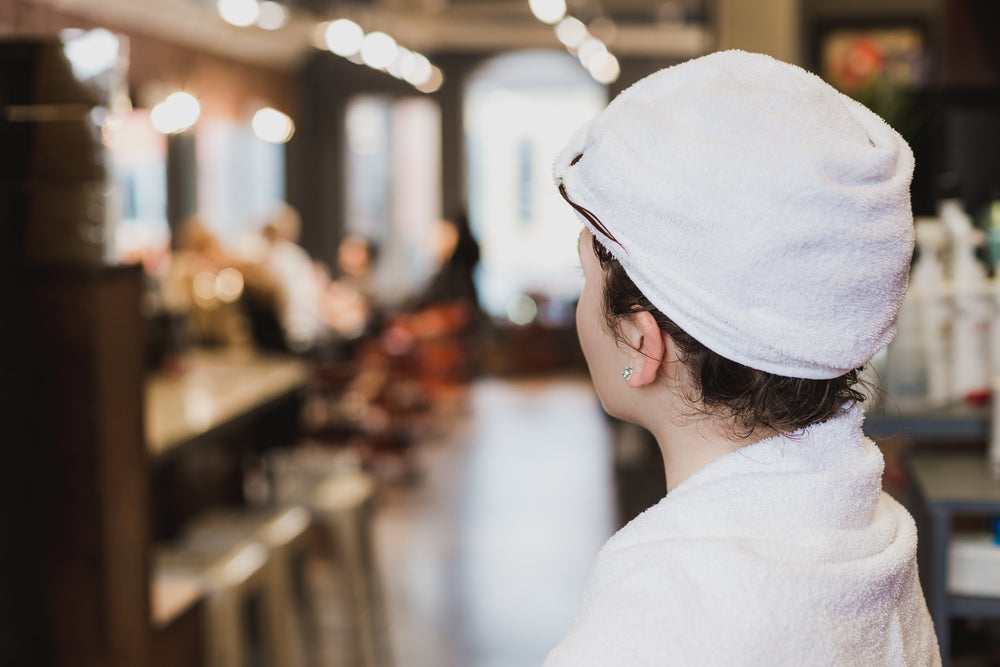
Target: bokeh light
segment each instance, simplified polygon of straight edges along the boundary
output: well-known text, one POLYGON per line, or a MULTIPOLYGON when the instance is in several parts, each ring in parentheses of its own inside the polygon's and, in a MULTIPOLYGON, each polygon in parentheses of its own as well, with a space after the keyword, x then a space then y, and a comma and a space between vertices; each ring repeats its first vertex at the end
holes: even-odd
POLYGON ((99 28, 86 32, 74 30, 62 31, 61 36, 64 42, 63 50, 72 67, 75 76, 82 81, 112 69, 119 59, 120 44, 118 38, 108 30, 99 28))
POLYGON ((348 19, 337 19, 327 24, 324 34, 326 46, 330 51, 339 56, 346 57, 353 55, 359 52, 365 37, 363 29, 356 23, 348 19))
POLYGON ((431 74, 428 80, 422 84, 415 86, 420 91, 426 93, 432 93, 437 91, 443 83, 444 79, 443 74, 439 68, 435 66, 431 66, 431 74))
POLYGON ((599 64, 608 54, 607 48, 601 40, 591 37, 584 41, 580 46, 578 50, 578 57, 582 65, 590 71, 592 64, 599 64))
POLYGON ((524 326, 532 323, 538 317, 538 310, 537 303, 529 295, 521 294, 511 299, 507 306, 506 310, 508 318, 511 322, 517 325, 524 326))
POLYGON ((570 49, 576 49, 588 38, 589 34, 585 25, 579 20, 573 17, 566 17, 556 25, 556 36, 563 45, 570 49))
POLYGON ((404 64, 403 74, 406 81, 412 85, 419 86, 427 84, 433 75, 434 68, 426 57, 418 53, 413 53, 412 61, 404 64))
POLYGON ((257 22, 260 14, 260 7, 257 0, 218 0, 217 5, 217 10, 221 18, 231 24, 240 27, 245 27, 250 26, 257 22))
POLYGON ((620 74, 620 66, 616 57, 606 51, 602 58, 592 60, 588 69, 594 79, 601 83, 606 85, 614 82, 620 74))
POLYGON ((266 0, 259 5, 259 15, 257 19, 257 26, 265 30, 278 30, 286 25, 288 21, 288 13, 284 6, 271 0, 266 0))
POLYGON ((153 126, 156 130, 164 134, 170 134, 182 132, 194 125, 200 114, 200 105, 195 97, 185 92, 178 92, 171 95, 151 110, 150 119, 153 126))
POLYGON ((376 31, 365 35, 361 45, 361 58, 366 65, 375 69, 385 69, 396 60, 398 49, 397 42, 390 36, 383 32, 376 31))
POLYGON ((223 268, 215 278, 215 294, 222 302, 229 303, 236 301, 243 292, 244 284, 244 279, 241 272, 234 268, 223 268))
POLYGON ((537 19, 545 23, 554 24, 560 21, 566 14, 566 5, 565 0, 529 0, 530 9, 537 19))
POLYGON ((267 106, 257 111, 253 117, 251 124, 255 135, 262 140, 271 143, 279 144, 287 142, 294 133, 294 124, 291 118, 282 112, 267 106))

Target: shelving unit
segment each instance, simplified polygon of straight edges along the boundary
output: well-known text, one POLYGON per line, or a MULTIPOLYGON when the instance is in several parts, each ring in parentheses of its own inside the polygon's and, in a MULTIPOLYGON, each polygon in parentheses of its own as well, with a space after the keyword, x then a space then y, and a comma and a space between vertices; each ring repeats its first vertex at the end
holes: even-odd
POLYGON ((966 441, 980 444, 988 441, 990 429, 990 407, 985 405, 952 404, 936 406, 918 402, 905 402, 889 403, 877 403, 867 411, 864 426, 865 435, 877 439, 890 438, 898 436, 930 445, 944 441, 966 441))
POLYGON ((944 662, 948 663, 950 652, 950 621, 951 617, 1000 618, 1000 598, 981 598, 950 595, 947 591, 948 554, 953 519, 958 516, 1000 516, 1000 481, 993 477, 987 460, 983 453, 947 452, 913 452, 904 457, 903 462, 911 483, 912 500, 910 504, 918 522, 925 528, 918 533, 924 538, 919 545, 920 553, 921 581, 935 626, 944 662))

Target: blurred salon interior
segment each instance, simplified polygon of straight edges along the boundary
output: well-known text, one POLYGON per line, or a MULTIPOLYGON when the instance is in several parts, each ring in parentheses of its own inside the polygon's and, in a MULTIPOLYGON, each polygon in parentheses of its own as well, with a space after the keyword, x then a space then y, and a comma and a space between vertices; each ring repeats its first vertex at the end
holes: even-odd
POLYGON ((573 131, 631 83, 663 67, 720 49, 743 48, 800 64, 878 112, 911 143, 917 159, 912 191, 917 247, 897 339, 864 371, 872 383, 865 427, 886 458, 885 486, 919 522, 919 570, 947 665, 1000 665, 1000 403, 993 400, 1000 363, 1000 4, 978 0, 0 0, 0 499, 0 664, 4 667, 521 667, 540 664, 570 626, 592 558, 610 535, 665 494, 661 455, 648 433, 606 417, 592 388, 574 330, 575 301, 582 283, 576 240, 581 225, 550 183, 551 161, 573 131))

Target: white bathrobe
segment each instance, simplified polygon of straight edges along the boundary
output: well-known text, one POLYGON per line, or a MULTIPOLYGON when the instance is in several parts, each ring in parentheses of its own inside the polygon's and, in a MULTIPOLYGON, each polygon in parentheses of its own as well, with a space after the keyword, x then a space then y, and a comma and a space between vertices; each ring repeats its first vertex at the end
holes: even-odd
POLYGON ((856 407, 845 414, 797 434, 767 439, 729 454, 697 472, 612 537, 601 549, 585 587, 582 606, 567 635, 548 657, 544 667, 634 667, 660 665, 751 665, 920 666, 941 664, 937 641, 917 576, 915 524, 905 509, 880 489, 884 462, 879 449, 861 433, 862 410, 856 407))

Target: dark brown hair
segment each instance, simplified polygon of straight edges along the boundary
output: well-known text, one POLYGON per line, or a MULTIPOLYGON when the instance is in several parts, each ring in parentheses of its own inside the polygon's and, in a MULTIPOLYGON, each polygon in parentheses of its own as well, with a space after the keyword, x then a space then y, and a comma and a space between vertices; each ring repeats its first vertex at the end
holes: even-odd
POLYGON ((685 397, 697 411, 731 419, 735 437, 747 437, 759 427, 787 434, 829 419, 841 413, 845 405, 862 402, 866 396, 854 387, 859 381, 860 368, 830 380, 815 380, 785 377, 751 368, 725 358, 707 348, 658 310, 637 288, 620 264, 594 236, 593 246, 604 274, 603 300, 607 326, 613 334, 617 334, 620 321, 630 313, 646 311, 652 314, 660 329, 674 341, 693 382, 694 395, 685 397))

